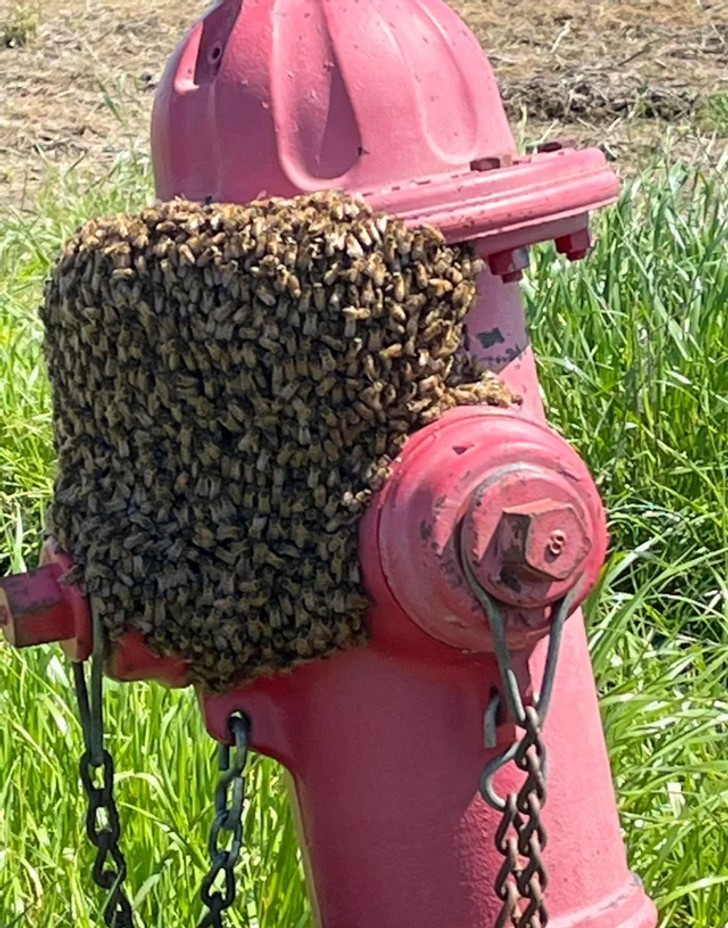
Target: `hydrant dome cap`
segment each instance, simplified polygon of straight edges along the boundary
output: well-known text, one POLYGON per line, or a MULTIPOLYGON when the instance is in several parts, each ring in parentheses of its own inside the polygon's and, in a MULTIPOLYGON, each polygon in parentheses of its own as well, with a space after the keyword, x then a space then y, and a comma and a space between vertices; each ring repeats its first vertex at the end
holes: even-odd
POLYGON ((222 0, 189 33, 169 63, 157 94, 153 118, 152 143, 158 196, 183 196, 197 200, 244 202, 261 196, 288 196, 324 188, 366 191, 416 179, 467 171, 474 160, 514 152, 514 145, 491 67, 470 29, 440 0, 245 0, 222 0))

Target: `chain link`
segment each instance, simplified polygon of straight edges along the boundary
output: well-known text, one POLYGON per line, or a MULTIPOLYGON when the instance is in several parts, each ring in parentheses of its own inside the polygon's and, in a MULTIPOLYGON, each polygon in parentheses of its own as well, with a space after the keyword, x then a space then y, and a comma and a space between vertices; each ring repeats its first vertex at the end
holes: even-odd
POLYGON ((227 724, 234 742, 233 749, 224 744, 219 747, 219 768, 222 772, 215 794, 216 815, 211 829, 208 846, 212 864, 203 882, 200 895, 207 911, 197 928, 224 928, 223 914, 234 902, 237 890, 234 870, 243 846, 243 817, 245 797, 244 773, 249 750, 250 724, 246 716, 232 715, 227 724), (222 875, 224 886, 220 889, 212 888, 222 875), (227 838, 228 846, 223 848, 221 839, 227 838))
MULTIPOLYGON (((104 748, 103 683, 104 637, 92 603, 94 650, 92 657, 90 694, 84 663, 74 662, 72 666, 85 749, 80 761, 81 782, 87 796, 86 833, 96 852, 92 873, 95 883, 109 894, 102 911, 106 928, 134 928, 133 909, 123 887, 128 868, 119 844, 121 829, 118 810, 114 797, 114 762, 109 752, 104 748)), ((203 882, 200 895, 207 910, 197 928, 224 928, 223 913, 233 904, 237 893, 234 869, 243 847, 243 816, 245 796, 244 772, 249 751, 250 723, 246 716, 235 714, 227 721, 234 748, 222 743, 219 748, 219 767, 221 774, 215 793, 216 814, 209 837, 209 849, 212 865, 203 882), (213 888, 221 875, 224 881, 221 889, 213 888)))
POLYGON ((517 741, 490 761, 482 774, 481 793, 487 803, 503 815, 496 833, 495 844, 504 861, 496 877, 494 890, 503 904, 495 928, 547 928, 549 919, 544 899, 548 881, 542 854, 547 842, 547 833, 542 820, 542 813, 546 798, 546 747, 542 737, 542 730, 551 699, 564 624, 580 594, 581 583, 578 579, 568 596, 553 607, 549 643, 540 693, 534 705, 525 705, 510 657, 504 616, 498 603, 480 586, 466 557, 462 562, 472 590, 488 617, 503 690, 492 695, 486 710, 484 722, 485 746, 492 749, 497 745, 497 717, 504 703, 512 722, 524 732, 517 741), (527 775, 520 789, 502 798, 495 790, 494 779, 496 773, 512 762, 527 775))
POLYGON ((108 893, 103 910, 104 921, 108 928, 134 928, 132 908, 123 886, 127 873, 126 861, 119 845, 121 829, 118 811, 113 793, 114 779, 114 766, 112 757, 103 747, 103 734, 101 704, 100 675, 92 673, 93 700, 90 701, 83 663, 73 663, 73 670, 82 728, 86 748, 79 762, 81 782, 88 798, 88 807, 86 817, 86 834, 97 851, 92 871, 94 882, 108 893))
POLYGON ((507 796, 502 819, 496 834, 496 847, 505 859, 496 879, 495 892, 504 903, 495 928, 505 928, 509 925, 519 928, 545 928, 548 924, 548 914, 543 900, 548 881, 542 856, 547 840, 546 830, 541 819, 541 812, 546 799, 545 778, 545 746, 541 738, 541 726, 538 714, 533 707, 526 707, 524 720, 525 734, 519 743, 514 760, 517 766, 528 774, 520 790, 507 796))

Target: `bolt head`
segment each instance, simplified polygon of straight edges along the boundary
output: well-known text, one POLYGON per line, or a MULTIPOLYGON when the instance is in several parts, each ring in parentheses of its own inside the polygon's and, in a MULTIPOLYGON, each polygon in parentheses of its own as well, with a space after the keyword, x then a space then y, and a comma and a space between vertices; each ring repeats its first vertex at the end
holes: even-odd
POLYGON ((591 540, 583 520, 571 504, 547 498, 504 509, 498 531, 498 542, 502 553, 504 568, 517 573, 555 581, 564 581, 572 576, 591 550, 591 540))
POLYGON ((494 475, 483 483, 475 496, 463 528, 463 555, 468 557, 476 580, 490 595, 502 602, 521 609, 541 609, 566 595, 584 570, 593 579, 603 559, 604 535, 599 532, 604 523, 579 484, 575 484, 562 473, 542 468, 526 466, 494 475))
POLYGON ((590 232, 588 228, 569 233, 556 239, 556 247, 558 252, 566 255, 567 259, 573 262, 585 258, 590 252, 592 245, 592 240, 590 232))
POLYGON ((513 249, 489 255, 488 260, 490 269, 493 274, 500 277, 506 282, 515 282, 522 278, 524 270, 529 267, 530 259, 527 247, 513 249))

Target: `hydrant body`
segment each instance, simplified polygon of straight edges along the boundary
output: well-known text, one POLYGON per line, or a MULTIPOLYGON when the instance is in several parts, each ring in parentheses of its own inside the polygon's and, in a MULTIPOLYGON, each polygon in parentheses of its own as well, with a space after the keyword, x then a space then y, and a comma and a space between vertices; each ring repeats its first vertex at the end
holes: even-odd
MULTIPOLYGON (((549 631, 565 595, 572 589, 580 602, 595 582, 606 551, 606 521, 594 486, 577 454, 547 427, 517 284, 531 243, 552 239, 559 251, 576 260, 588 251, 588 211, 614 200, 618 187, 600 152, 551 151, 522 159, 517 156, 490 67, 473 35, 441 0, 223 0, 207 12, 176 50, 157 93, 152 134, 158 196, 232 203, 332 188, 363 195, 372 205, 416 223, 437 224, 450 241, 472 241, 484 260, 477 301, 467 320, 468 348, 523 398, 520 407, 506 411, 477 408, 455 410, 410 438, 361 524, 360 556, 371 607, 369 645, 216 695, 200 697, 211 735, 226 742, 230 713, 244 711, 252 721, 252 746, 289 769, 318 928, 488 928, 497 924, 502 903, 493 888, 504 860, 495 843, 501 816, 483 801, 478 788, 485 766, 518 737, 513 720, 502 710, 485 733, 489 709, 504 685, 486 612, 471 583, 502 609, 513 668, 526 701, 537 701, 543 682, 549 631)), ((583 623, 578 610, 566 622, 545 735, 548 752, 545 866, 549 876, 547 902, 552 928, 653 928, 655 909, 627 867, 583 623)), ((189 682, 184 662, 153 657, 135 632, 114 647, 106 669, 119 680, 155 678, 177 687, 189 682)), ((74 634, 68 653, 81 660, 91 651, 87 625, 75 599, 72 616, 58 605, 65 595, 53 589, 56 638, 74 634)), ((21 611, 30 609, 25 589, 6 587, 0 618, 21 639, 21 611)), ((523 775, 507 766, 495 780, 499 792, 517 790, 523 775)), ((55 568, 42 575, 44 584, 57 581, 55 568)))
MULTIPOLYGON (((488 647, 484 619, 460 603, 461 627, 481 631, 469 649, 441 642, 453 633, 446 623, 437 637, 424 629, 434 593, 426 578, 431 565, 411 559, 411 572, 389 577, 383 553, 409 544, 403 533, 407 503, 396 511, 398 478, 413 458, 418 473, 416 444, 436 443, 463 462, 463 444, 470 441, 474 472, 486 470, 490 449, 477 439, 478 425, 498 426, 498 414, 463 409, 416 436, 404 451, 381 498, 365 518, 360 542, 367 587, 375 602, 370 618, 374 641, 367 649, 347 653, 203 702, 210 733, 224 741, 229 714, 242 710, 253 719, 253 742, 258 750, 278 760, 291 772, 298 823, 318 924, 324 928, 458 925, 467 928, 496 925, 501 903, 492 888, 503 861, 494 844, 501 817, 484 803, 477 789, 485 765, 516 738, 516 728, 506 719, 499 727, 496 748, 484 747, 484 723, 491 695, 502 686, 497 664, 488 647), (407 613, 395 599, 400 591, 409 594, 407 613)), ((543 816, 549 837, 543 861, 549 874, 548 905, 552 924, 561 928, 645 928, 654 924, 654 908, 626 864, 583 623, 578 613, 567 622, 552 705, 544 733, 549 751, 548 802, 543 816)), ((514 661, 519 677, 536 692, 540 689, 548 641, 529 646, 527 633, 514 661)), ((497 783, 503 791, 517 789, 523 775, 504 770, 497 783)), ((456 484, 457 466, 439 473, 456 484)), ((421 479, 412 494, 432 492, 421 479)), ((455 602, 463 591, 456 580, 451 591, 455 602)), ((530 425, 513 422, 529 438, 530 425)), ((516 621, 516 636, 523 635, 523 625, 516 621)))
MULTIPOLYGON (((212 733, 224 738, 224 719, 235 709, 251 713, 255 747, 283 763, 292 773, 299 834, 304 852, 317 925, 327 928, 356 928, 455 925, 470 928, 496 925, 501 904, 492 888, 503 861, 494 843, 500 816, 485 805, 476 788, 486 762, 495 752, 483 747, 483 721, 491 689, 501 685, 494 662, 489 658, 407 661, 375 646, 360 653, 341 654, 319 666, 300 667, 290 678, 274 679, 208 703, 205 710, 212 733)), ((550 837, 544 858, 549 875, 548 906, 555 928, 645 928, 655 924, 654 909, 626 865, 582 621, 575 615, 567 625, 546 737, 550 752, 549 788, 544 820, 550 837)), ((371 620, 387 625, 408 620, 391 604, 376 607, 371 620)), ((546 649, 540 644, 530 658, 530 673, 539 681, 546 649)), ((514 787, 517 778, 504 774, 502 788, 514 787)), ((514 731, 505 726, 500 750, 514 731)))
MULTIPOLYGON (((488 435, 499 430, 493 413, 462 413, 409 441, 386 488, 363 522, 360 551, 368 590, 373 599, 371 645, 204 702, 208 727, 222 740, 230 712, 243 709, 253 720, 253 743, 292 771, 301 834, 320 928, 439 928, 444 924, 467 928, 495 925, 501 905, 491 886, 503 862, 493 845, 499 818, 477 795, 483 765, 516 734, 512 725, 502 724, 497 749, 484 748, 483 724, 491 693, 502 685, 477 604, 463 596, 466 579, 437 549, 431 562, 412 547, 405 516, 423 492, 425 462, 414 466, 404 504, 391 490, 420 441, 449 448, 476 485, 486 478, 489 459, 504 451, 502 466, 527 464, 522 453, 544 413, 517 285, 527 244, 553 236, 559 250, 577 259, 589 248, 584 208, 613 200, 616 187, 599 154, 571 167, 561 152, 519 164, 489 63, 471 33, 442 0, 377 0, 371 3, 253 0, 221 3, 193 29, 171 60, 154 106, 153 149, 158 195, 238 202, 332 187, 363 195, 375 205, 416 222, 431 219, 453 240, 473 239, 491 268, 482 273, 479 298, 468 319, 469 347, 524 398, 507 447, 490 448, 488 435), (442 598, 426 576, 439 559, 442 598)), ((626 866, 582 619, 577 613, 567 624, 546 737, 550 753, 546 852, 552 925, 561 928, 646 928, 655 922, 654 908, 626 866)), ((513 607, 520 678, 538 688, 545 660, 547 617, 513 607)), ((457 498, 455 471, 442 457, 442 508, 466 506, 472 494, 457 498)), ((605 555, 605 530, 598 513, 591 513, 591 570, 605 555)), ((527 603, 543 607, 553 586, 541 576, 544 600, 527 603)), ((453 536, 461 511, 441 531, 453 536)), ((554 447, 544 438, 545 464, 554 447)), ((502 788, 515 785, 504 770, 502 788)))

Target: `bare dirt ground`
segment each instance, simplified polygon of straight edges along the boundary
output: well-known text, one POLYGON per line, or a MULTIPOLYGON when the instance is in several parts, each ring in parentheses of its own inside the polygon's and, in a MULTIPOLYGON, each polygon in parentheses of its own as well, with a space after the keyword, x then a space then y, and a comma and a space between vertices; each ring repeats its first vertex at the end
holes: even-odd
POLYGON ((489 53, 512 121, 527 120, 528 136, 554 132, 603 147, 610 157, 634 159, 660 151, 668 134, 681 154, 693 154, 711 133, 719 137, 713 152, 724 150, 728 127, 728 0, 540 0, 454 0, 453 5, 466 18, 489 53))
MULTIPOLYGON (((728 0, 465 0, 451 0, 479 36, 496 70, 510 117, 532 139, 555 135, 601 145, 609 156, 632 164, 662 147, 669 132, 678 151, 691 157, 711 134, 718 137, 712 153, 724 151, 728 134, 728 0)), ((97 175, 125 150, 146 151, 152 94, 167 58, 182 35, 204 8, 177 0, 159 0, 153 4, 132 0, 51 0, 33 7, 38 0, 0 0, 0 204, 29 205, 52 165, 97 175)))

